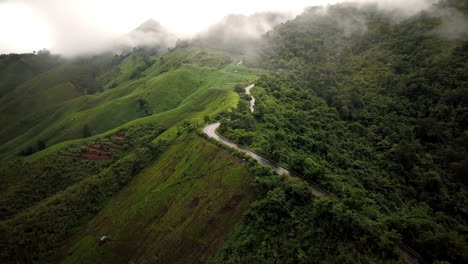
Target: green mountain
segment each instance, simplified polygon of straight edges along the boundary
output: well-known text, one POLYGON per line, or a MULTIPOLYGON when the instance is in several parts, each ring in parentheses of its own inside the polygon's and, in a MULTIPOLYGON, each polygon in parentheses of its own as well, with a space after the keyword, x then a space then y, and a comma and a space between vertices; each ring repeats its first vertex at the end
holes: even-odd
POLYGON ((0 55, 0 261, 4 263, 461 263, 468 262, 467 221, 468 121, 468 62, 467 5, 463 0, 443 0, 427 10, 407 16, 372 5, 341 4, 308 8, 300 15, 282 24, 283 17, 278 14, 259 14, 248 17, 232 15, 191 41, 178 41, 157 22, 148 21, 127 36, 130 44, 149 37, 149 41, 133 48, 117 48, 121 52, 62 59, 43 50, 35 54, 0 55), (242 153, 203 133, 202 129, 213 122, 221 122, 218 134, 293 172, 298 178, 279 175, 242 153), (316 184, 331 194, 323 197, 314 196, 307 184, 316 184), (249 96, 243 87, 256 83, 249 96), (248 105, 253 96, 256 102, 253 113, 248 105))
POLYGON ((45 51, 39 51, 38 54, 15 54, 5 55, 7 54, 0 55, 0 98, 12 90, 20 84, 32 78, 38 74, 49 70, 57 65, 62 61, 56 56, 51 56, 45 51))
MULTIPOLYGON (((162 170, 167 162, 176 166, 181 159, 194 158, 190 166, 201 166, 194 177, 198 182, 212 187, 213 197, 202 196, 199 192, 171 198, 183 203, 188 199, 212 200, 217 206, 245 200, 242 206, 225 212, 209 211, 206 217, 219 215, 227 223, 219 226, 219 233, 226 236, 239 220, 253 196, 253 192, 244 192, 251 188, 245 178, 247 173, 240 173, 236 161, 227 153, 218 157, 209 167, 204 164, 205 158, 220 151, 219 146, 197 157, 183 148, 180 155, 161 157, 165 162, 154 160, 172 142, 184 142, 208 148, 206 141, 185 131, 192 131, 221 112, 235 107, 239 96, 233 90, 236 84, 253 81, 260 71, 236 64, 239 60, 235 56, 209 49, 190 47, 177 49, 165 54, 142 48, 125 55, 107 55, 69 60, 21 84, 2 98, 2 150, 3 159, 1 168, 2 194, 0 201, 2 244, 2 258, 8 262, 49 262, 56 258, 65 242, 109 202, 111 198, 145 167, 150 166, 140 177, 162 170), (226 184, 210 186, 227 174, 232 176, 226 184), (215 199, 221 190, 226 193, 225 200, 215 199), (219 166, 218 175, 209 174, 213 167, 219 166), (161 137, 157 144, 151 142, 161 137)), ((159 180, 151 179, 154 187, 167 188, 164 184, 175 185, 175 192, 193 184, 185 178, 193 172, 188 168, 173 167, 174 179, 167 183, 165 178, 159 180)), ((205 238, 219 241, 210 247, 203 246, 205 241, 198 242, 204 249, 213 252, 223 239, 218 235, 205 238)), ((170 218, 167 225, 175 224, 176 219, 170 218)), ((183 250, 195 250, 188 243, 183 250)), ((155 201, 154 206, 163 206, 162 201, 155 201)), ((142 206, 146 206, 146 199, 142 199, 142 206)), ((137 234, 131 229, 128 234, 137 234)), ((198 256, 204 260, 208 256, 198 256)))
POLYGON ((106 55, 72 60, 37 76, 22 84, 1 98, 1 141, 0 154, 16 154, 35 146, 37 141, 42 141, 48 146, 67 140, 83 137, 83 128, 87 126, 91 135, 99 134, 138 118, 150 115, 166 115, 180 107, 188 105, 212 88, 215 82, 227 77, 225 86, 234 81, 241 74, 234 74, 234 68, 227 66, 235 61, 232 56, 213 51, 192 48, 175 51, 163 57, 157 55, 151 50, 141 49, 127 55, 106 55))

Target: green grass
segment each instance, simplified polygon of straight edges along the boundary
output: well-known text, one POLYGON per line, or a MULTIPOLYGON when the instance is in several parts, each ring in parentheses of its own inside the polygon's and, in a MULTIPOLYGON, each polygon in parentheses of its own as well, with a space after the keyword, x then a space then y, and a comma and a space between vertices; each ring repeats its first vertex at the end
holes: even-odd
MULTIPOLYGON (((240 96, 232 90, 237 83, 254 82, 261 71, 236 64, 236 58, 221 52, 197 48, 175 50, 159 58, 150 58, 154 63, 131 80, 132 70, 142 64, 139 58, 130 56, 123 60, 119 66, 97 77, 97 81, 104 85, 104 92, 93 95, 78 93, 74 84, 65 77, 56 83, 51 76, 59 72, 69 76, 71 69, 56 69, 40 75, 9 93, 13 103, 4 107, 10 110, 0 114, 3 125, 0 133, 5 143, 0 146, 0 157, 7 159, 40 139, 47 141, 48 148, 19 160, 25 168, 58 157, 58 151, 76 149, 96 139, 102 140, 113 134, 140 131, 135 139, 150 149, 166 150, 142 172, 130 168, 144 167, 152 159, 137 148, 99 173, 75 182, 70 182, 46 195, 38 194, 30 204, 19 205, 22 209, 9 217, 8 221, 0 222, 0 227, 9 232, 12 241, 4 251, 10 256, 43 258, 46 263, 56 254, 57 248, 65 245, 59 258, 64 262, 98 263, 102 262, 121 263, 172 263, 203 262, 219 248, 239 222, 255 195, 249 182, 252 177, 245 165, 226 151, 195 135, 193 129, 224 111, 229 111, 237 105, 240 96), (30 240, 28 247, 34 254, 16 253, 17 240, 30 240), (97 246, 97 238, 104 233, 111 234, 113 240, 106 248, 97 246), (148 104, 152 113, 149 117, 140 107, 140 98, 148 104), (94 136, 83 139, 81 133, 86 123, 94 136), (156 138, 146 133, 154 128, 165 132, 156 138), (14 104, 22 105, 26 108, 15 111, 14 104), (35 229, 41 235, 32 235, 28 229, 35 229), (104 190, 96 196, 94 190, 104 190), (28 96, 20 96, 22 90, 28 96), (118 85, 109 85, 111 81, 118 85)), ((48 171, 38 170, 38 181, 47 180, 48 171)), ((54 168, 53 160, 50 169, 66 178, 70 173, 60 174, 60 163, 54 168)))
MULTIPOLYGON (((0 99, 0 122, 1 126, 0 133, 0 144, 4 143, 20 135, 37 126, 50 126, 51 121, 59 121, 61 117, 65 117, 68 112, 75 112, 79 110, 73 99, 78 99, 91 96, 83 96, 83 92, 79 90, 76 86, 72 84, 73 80, 83 78, 95 71, 109 60, 108 56, 103 56, 88 64, 74 61, 68 62, 41 74, 22 84, 0 99), (49 116, 54 116, 54 120, 50 120, 49 116)), ((30 131, 35 135, 38 131, 30 131)))
POLYGON ((243 214, 254 199, 254 193, 249 184, 251 179, 245 165, 237 157, 197 136, 182 136, 161 156, 132 180, 130 184, 111 200, 106 207, 73 237, 69 243, 62 251, 62 263, 196 263, 206 261, 208 257, 219 248, 242 218, 243 214), (113 241, 103 246, 97 246, 98 238, 103 235, 110 235, 113 241))
POLYGON ((50 69, 59 64, 61 60, 54 56, 37 56, 33 54, 18 54, 14 55, 0 55, 0 97, 5 95, 12 91, 17 86, 27 81, 37 75, 50 69))
MULTIPOLYGON (((159 91, 155 85, 139 88, 130 95, 113 100, 109 103, 100 105, 87 111, 72 113, 62 120, 53 122, 49 127, 38 127, 30 132, 20 136, 4 145, 0 150, 12 146, 16 151, 34 143, 37 138, 47 138, 54 134, 57 141, 65 141, 31 156, 25 160, 30 161, 46 156, 68 146, 81 143, 89 139, 78 139, 70 141, 66 141, 75 138, 79 138, 83 124, 87 123, 97 136, 90 138, 102 137, 116 132, 120 129, 139 123, 156 122, 167 129, 185 120, 195 120, 199 123, 203 123, 205 115, 212 117, 221 112, 226 111, 236 106, 239 98, 233 90, 236 83, 247 81, 253 82, 260 72, 254 69, 247 70, 243 73, 235 73, 231 66, 218 70, 211 68, 204 68, 197 66, 189 65, 176 70, 164 74, 148 79, 152 82, 160 81, 160 87, 170 91, 175 86, 174 92, 161 97, 161 104, 167 101, 163 98, 174 96, 178 91, 177 87, 179 79, 175 79, 174 75, 184 80, 193 78, 192 83, 198 83, 195 92, 191 93, 181 100, 171 109, 145 117, 131 117, 132 109, 137 107, 136 99, 140 96, 145 99, 145 92, 157 93, 159 91), (199 77, 194 77, 187 71, 190 66, 194 72, 202 74, 203 82, 199 84, 199 77), (119 106, 118 102, 123 104, 134 101, 134 108, 128 109, 127 105, 119 106), (68 127, 68 133, 56 134, 64 127, 68 127), (189 77, 180 77, 186 73, 189 77), (36 133, 40 134, 34 137, 36 133)), ((179 85, 181 89, 188 86, 179 85)), ((51 123, 55 117, 50 117, 51 123)), ((78 98, 82 101, 86 98, 78 98)))
POLYGON ((30 146, 34 146, 38 140, 46 141, 48 147, 64 141, 81 138, 83 126, 88 125, 93 135, 100 134, 123 125, 133 120, 141 119, 148 114, 139 107, 139 100, 143 99, 149 104, 152 115, 151 119, 166 123, 168 127, 186 118, 202 114, 208 115, 234 106, 238 98, 232 91, 235 83, 254 80, 261 71, 241 66, 235 66, 236 59, 224 53, 197 48, 190 48, 177 50, 158 59, 135 80, 126 80, 126 75, 134 68, 141 65, 140 61, 130 56, 122 62, 120 72, 115 74, 115 69, 105 74, 112 75, 120 84, 116 87, 94 95, 83 95, 77 94, 71 83, 63 76, 53 79, 58 73, 68 75, 75 70, 74 65, 61 67, 40 75, 16 89, 4 100, 11 99, 2 109, 4 110, 0 116, 0 121, 3 125, 0 131, 0 144, 0 156, 11 156, 30 146), (49 84, 53 84, 60 83, 51 88, 47 88, 49 84), (210 103, 217 101, 218 106, 210 103))

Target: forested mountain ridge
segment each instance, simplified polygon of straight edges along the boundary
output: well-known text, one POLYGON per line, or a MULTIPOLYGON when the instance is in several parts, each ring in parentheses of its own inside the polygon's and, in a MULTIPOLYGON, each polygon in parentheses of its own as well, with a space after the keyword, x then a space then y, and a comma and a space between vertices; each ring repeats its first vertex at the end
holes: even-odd
POLYGON ((287 13, 277 12, 259 12, 249 16, 232 14, 225 17, 219 22, 212 25, 207 29, 198 34, 193 38, 192 42, 196 44, 211 48, 223 50, 231 53, 244 55, 246 60, 252 60, 256 55, 254 51, 255 48, 258 44, 263 34, 290 18, 291 18, 291 15, 287 13))
MULTIPOLYGON (((252 91, 257 103, 254 115, 250 114, 247 102, 241 102, 237 111, 227 115, 222 121, 221 131, 226 137, 249 147, 256 151, 320 184, 345 202, 345 208, 356 213, 356 217, 369 220, 361 227, 368 230, 381 229, 380 234, 357 234, 353 239, 377 238, 381 244, 375 250, 385 254, 386 243, 406 242, 430 261, 438 260, 459 263, 468 260, 466 236, 468 193, 466 189, 468 165, 467 125, 468 99, 468 44, 466 31, 457 36, 443 34, 440 30, 449 18, 438 13, 444 7, 450 6, 454 16, 466 16, 466 5, 461 1, 443 1, 434 10, 424 11, 406 19, 396 18, 391 14, 373 7, 355 7, 348 4, 309 9, 301 15, 267 33, 262 50, 262 61, 264 66, 277 72, 262 76, 252 91)), ((277 241, 268 236, 269 232, 257 233, 252 238, 254 244, 273 243, 270 249, 261 248, 268 257, 271 248, 280 248, 294 240, 277 241)), ((244 261, 253 256, 235 242, 227 250, 244 261)), ((290 215, 281 225, 297 221, 311 225, 324 225, 307 217, 290 215)), ((238 236, 239 242, 246 238, 249 228, 257 224, 254 220, 238 236)), ((301 249, 309 256, 320 256, 311 245, 301 249)), ((290 208, 293 212, 305 210, 305 205, 290 208)), ((307 213, 317 215, 318 207, 307 213)), ((332 237, 332 224, 326 227, 332 237)), ((225 261, 235 259, 226 255, 225 261)))

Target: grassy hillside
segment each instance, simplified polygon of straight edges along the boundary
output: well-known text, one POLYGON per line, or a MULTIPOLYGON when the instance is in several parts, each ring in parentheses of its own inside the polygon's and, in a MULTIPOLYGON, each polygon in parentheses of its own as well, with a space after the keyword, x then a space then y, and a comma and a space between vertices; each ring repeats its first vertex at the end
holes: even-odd
POLYGON ((17 86, 39 74, 48 70, 56 66, 63 61, 59 58, 42 52, 38 55, 32 54, 22 54, 0 55, 0 98, 4 96, 11 91, 17 86))
POLYGON ((199 99, 212 96, 212 92, 232 87, 235 82, 248 80, 254 78, 253 72, 242 66, 234 66, 235 58, 219 52, 197 48, 178 49, 161 57, 142 56, 138 53, 132 54, 123 59, 112 56, 93 58, 88 61, 79 60, 70 62, 46 73, 39 75, 18 87, 2 100, 0 120, 2 124, 0 146, 1 155, 14 155, 28 149, 35 148, 39 141, 45 142, 47 147, 62 141, 84 137, 84 126, 88 128, 90 136, 99 134, 139 118, 151 115, 171 115, 171 111, 183 113, 176 108, 195 107, 199 99), (76 80, 86 79, 90 75, 97 75, 86 82, 76 80), (103 90, 94 94, 85 89, 103 90), (79 88, 84 84, 87 88, 79 88), (81 66, 84 63, 90 67, 81 66), (93 85, 98 85, 96 89, 93 85))
MULTIPOLYGON (((161 57, 141 56, 137 53, 119 59, 119 63, 92 79, 104 89, 92 95, 86 90, 76 88, 84 82, 66 79, 75 71, 73 61, 38 76, 18 87, 7 96, 14 102, 23 105, 25 109, 16 109, 13 103, 3 106, 2 121, 16 124, 0 131, 14 137, 0 147, 3 152, 3 160, 0 167, 1 192, 0 207, 1 259, 5 263, 27 262, 52 262, 68 239, 73 239, 67 245, 90 254, 79 253, 90 260, 101 255, 93 255, 95 243, 90 243, 90 233, 85 237, 77 236, 91 228, 98 228, 99 232, 115 232, 115 236, 136 241, 140 238, 128 236, 138 233, 125 221, 141 216, 144 220, 139 228, 155 231, 174 226, 171 232, 162 243, 157 243, 160 233, 146 236, 143 240, 152 241, 147 248, 126 253, 142 261, 152 261, 155 256, 148 253, 158 249, 161 259, 176 259, 167 246, 178 246, 189 256, 203 261, 218 248, 238 222, 253 197, 248 185, 249 174, 238 160, 191 133, 207 120, 236 106, 240 97, 233 91, 235 85, 241 82, 249 82, 257 78, 258 70, 235 65, 235 58, 220 52, 192 47, 173 51, 161 57), (158 215, 162 215, 166 201, 171 201, 181 208, 200 197, 199 206, 194 207, 191 215, 176 215, 177 211, 169 211, 163 223, 151 221, 158 215), (116 222, 112 230, 100 230, 103 216, 116 217, 116 208, 121 212, 122 222, 116 222), (14 155, 25 148, 36 145, 46 149, 24 157, 14 155), (150 186, 157 188, 169 188, 170 192, 155 194, 136 191, 150 186), (155 210, 143 210, 147 215, 133 215, 135 208, 147 206, 155 210), (196 180, 181 184, 191 172, 196 180), (178 143, 164 153, 165 149, 177 138, 178 143), (133 201, 123 207, 122 200, 130 197, 133 201), (31 122, 12 122, 17 117, 31 122), (174 170, 170 176, 166 174, 168 168, 174 170), (180 223, 180 217, 185 217, 187 223, 180 223), (201 234, 210 227, 212 233, 201 234), (150 197, 155 203, 145 204, 150 197), (152 161, 162 153, 160 161, 152 161), (151 164, 149 168, 140 174, 141 170, 151 164), (225 196, 218 196, 221 192, 222 187, 225 196), (121 189, 131 182, 122 193, 121 189), (212 172, 212 167, 221 166, 212 172), (15 134, 23 129, 27 132, 15 134), (85 127, 88 134, 84 139, 85 127), (188 226, 189 221, 197 224, 188 226), (179 158, 186 162, 179 164, 179 158), (210 195, 202 197, 201 192, 210 195), (137 65, 146 65, 144 69, 137 65), (136 174, 136 182, 132 182, 136 174)), ((89 63, 99 65, 105 59, 115 63, 116 57, 101 57, 89 63)), ((113 259, 117 249, 112 249, 103 259, 113 259)), ((127 256, 116 260, 124 262, 127 256)), ((181 257, 180 262, 188 262, 181 257)))
MULTIPOLYGON (((113 57, 109 55, 103 55, 99 57, 89 59, 76 59, 72 61, 68 61, 44 73, 39 74, 30 80, 20 85, 0 99, 1 108, 0 122, 2 125, 0 132, 1 137, 0 144, 4 143, 28 132, 32 135, 38 135, 44 128, 49 126, 53 123, 67 118, 73 119, 67 115, 73 112, 77 112, 85 108, 94 107, 89 101, 96 101, 94 105, 100 102, 91 95, 85 95, 97 92, 98 88, 93 76, 98 74, 108 68, 114 67, 115 61, 113 57)), ((40 140, 47 141, 46 137, 40 140)), ((67 128, 62 127, 62 131, 67 128)))
POLYGON ((239 221, 254 197, 254 193, 249 183, 252 179, 240 158, 234 157, 226 151, 196 136, 184 136, 179 139, 162 155, 133 179, 119 194, 112 198, 103 210, 72 238, 66 248, 62 250, 62 263, 203 263, 224 241, 239 221), (97 244, 98 238, 103 235, 111 235, 111 241, 102 247, 97 244))

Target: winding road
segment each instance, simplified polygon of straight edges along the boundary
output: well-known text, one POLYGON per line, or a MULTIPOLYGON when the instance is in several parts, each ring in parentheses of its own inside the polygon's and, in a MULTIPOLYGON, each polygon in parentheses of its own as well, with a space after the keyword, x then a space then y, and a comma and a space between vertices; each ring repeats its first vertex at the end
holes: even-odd
POLYGON ((255 84, 251 84, 253 85, 250 85, 246 87, 245 88, 246 94, 250 95, 251 97, 250 104, 250 108, 252 114, 254 112, 255 102, 255 98, 250 94, 250 90, 255 86, 255 84))
MULTIPOLYGON (((325 197, 331 194, 327 191, 322 189, 316 184, 307 180, 299 175, 284 168, 272 161, 245 147, 219 135, 216 133, 216 129, 220 126, 220 122, 215 122, 217 123, 210 124, 203 128, 203 132, 210 137, 228 146, 244 153, 248 155, 257 160, 259 164, 269 167, 280 175, 286 175, 290 177, 296 178, 308 184, 310 189, 313 194, 319 197, 325 197)), ((422 256, 405 244, 401 243, 398 247, 402 258, 406 261, 412 263, 426 263, 422 257, 422 256)), ((255 103, 255 98, 250 95, 250 91, 255 85, 253 84, 245 87, 246 94, 251 96, 250 107, 251 113, 255 112, 254 111, 255 103)))
MULTIPOLYGON (((206 126, 203 130, 204 133, 210 137, 228 146, 244 153, 248 155, 257 160, 259 164, 269 167, 280 175, 286 175, 300 180, 306 182, 309 186, 313 194, 321 197, 328 196, 329 192, 320 188, 316 184, 306 180, 306 179, 293 172, 262 156, 255 152, 250 150, 245 147, 230 140, 221 136, 216 133, 216 129, 221 125, 217 122, 206 126)), ((245 87, 246 94, 251 96, 250 109, 252 113, 254 112, 255 102, 255 98, 250 94, 250 90, 256 85, 253 84, 245 87)))
POLYGON ((330 193, 322 189, 315 184, 308 181, 296 174, 282 167, 276 163, 248 149, 247 148, 221 136, 216 133, 216 129, 220 126, 219 122, 208 125, 204 128, 203 132, 210 137, 228 146, 244 153, 248 155, 257 160, 259 164, 269 167, 280 175, 286 175, 300 180, 308 183, 309 187, 313 194, 321 197, 328 196, 330 193))

